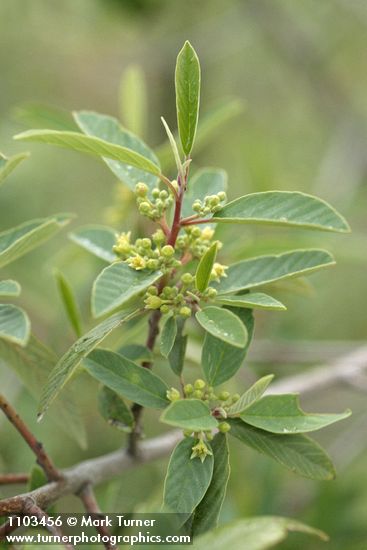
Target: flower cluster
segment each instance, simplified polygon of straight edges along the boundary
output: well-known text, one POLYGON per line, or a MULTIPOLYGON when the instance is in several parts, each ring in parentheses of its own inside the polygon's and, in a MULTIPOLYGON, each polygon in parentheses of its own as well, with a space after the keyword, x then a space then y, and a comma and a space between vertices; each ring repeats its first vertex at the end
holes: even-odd
POLYGON ((204 216, 218 212, 223 206, 223 204, 227 199, 226 192, 222 191, 215 195, 207 195, 202 202, 199 198, 195 200, 192 206, 193 211, 200 216, 204 216))
POLYGON ((138 183, 135 188, 135 192, 139 213, 144 216, 154 221, 160 220, 173 201, 173 196, 165 190, 161 190, 158 188, 154 188, 151 192, 151 198, 148 197, 149 189, 145 183, 138 183))
POLYGON ((147 289, 144 301, 146 309, 150 309, 155 310, 159 309, 162 314, 166 314, 172 311, 175 316, 178 315, 187 318, 191 316, 192 310, 189 306, 189 301, 183 292, 180 292, 177 286, 165 286, 158 296, 158 289, 156 286, 152 286, 147 289))
POLYGON ((131 232, 123 233, 117 236, 115 245, 113 249, 115 253, 131 267, 136 270, 140 270, 147 269, 152 271, 161 270, 165 270, 181 266, 180 261, 175 258, 175 249, 170 245, 164 244, 166 240, 163 231, 159 229, 152 235, 152 239, 148 238, 138 238, 135 243, 131 243, 131 232))
MULTIPOLYGON (((172 387, 167 392, 167 398, 172 402, 185 398, 191 398, 203 400, 211 409, 212 415, 219 420, 218 429, 221 433, 227 433, 230 429, 230 424, 224 420, 227 418, 227 411, 229 407, 239 400, 240 396, 238 393, 232 395, 226 391, 221 391, 218 395, 214 393, 214 388, 208 385, 201 379, 196 379, 193 384, 186 384, 183 389, 184 396, 183 398, 178 389, 172 387)), ((192 453, 191 458, 199 457, 202 463, 207 456, 212 454, 210 448, 205 444, 204 437, 208 443, 213 439, 213 434, 211 430, 203 432, 194 432, 191 430, 184 430, 184 436, 189 437, 194 436, 198 441, 192 448, 192 453)))
MULTIPOLYGON (((177 238, 176 245, 177 250, 188 253, 195 259, 200 259, 205 253, 211 245, 215 230, 208 226, 201 229, 197 226, 186 226, 184 229, 184 233, 177 238)), ((222 248, 222 243, 218 241, 218 249, 222 248)))

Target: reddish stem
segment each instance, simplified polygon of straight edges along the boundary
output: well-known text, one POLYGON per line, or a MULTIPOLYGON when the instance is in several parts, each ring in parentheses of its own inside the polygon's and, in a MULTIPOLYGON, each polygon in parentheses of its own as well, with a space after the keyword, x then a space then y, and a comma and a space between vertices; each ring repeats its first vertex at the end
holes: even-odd
POLYGON ((209 223, 213 223, 213 220, 209 218, 210 219, 191 219, 187 218, 185 221, 185 219, 181 221, 181 226, 187 226, 199 224, 209 223))
POLYGON ((12 406, 7 401, 4 396, 0 395, 0 409, 2 409, 4 413, 20 434, 34 453, 36 455, 38 464, 43 468, 49 480, 57 481, 61 479, 61 475, 44 449, 42 443, 39 442, 31 432, 12 406))
MULTIPOLYGON (((88 483, 82 490, 79 494, 82 501, 87 512, 91 515, 93 519, 101 519, 101 511, 99 507, 92 488, 88 483)), ((108 529, 103 525, 96 525, 96 530, 102 537, 106 537, 110 538, 110 534, 108 529)), ((104 545, 107 550, 118 550, 118 547, 109 542, 105 542, 104 545)))
POLYGON ((29 480, 29 475, 24 473, 25 474, 21 473, 19 474, 16 473, 12 474, 6 474, 0 475, 0 485, 4 485, 17 484, 27 483, 29 480))

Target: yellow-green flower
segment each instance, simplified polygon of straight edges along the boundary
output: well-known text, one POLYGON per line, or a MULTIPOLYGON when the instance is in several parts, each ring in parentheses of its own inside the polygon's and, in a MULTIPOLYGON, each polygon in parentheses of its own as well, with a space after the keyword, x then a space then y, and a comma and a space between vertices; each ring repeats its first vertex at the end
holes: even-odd
POLYGON ((201 462, 205 462, 204 461, 208 455, 212 455, 213 454, 211 450, 210 450, 202 439, 200 439, 198 443, 192 447, 192 453, 190 458, 192 459, 197 457, 200 458, 201 462))
POLYGON ((124 232, 119 235, 117 235, 116 239, 116 243, 113 248, 116 253, 119 254, 126 254, 130 253, 131 249, 131 245, 130 240, 131 236, 131 232, 130 231, 128 232, 124 232))
POLYGON ((227 275, 225 272, 228 268, 229 267, 218 263, 214 263, 211 274, 211 280, 219 281, 221 277, 227 277, 227 275))
POLYGON ((136 270, 142 270, 146 268, 146 260, 141 256, 137 254, 137 255, 128 258, 127 262, 129 266, 136 270))

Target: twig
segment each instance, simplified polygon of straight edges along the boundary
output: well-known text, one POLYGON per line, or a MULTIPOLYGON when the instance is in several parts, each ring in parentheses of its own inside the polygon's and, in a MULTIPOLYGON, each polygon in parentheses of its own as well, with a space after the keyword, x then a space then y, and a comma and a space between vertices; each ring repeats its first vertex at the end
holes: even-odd
MULTIPOLYGON (((48 520, 49 518, 48 514, 45 512, 38 506, 30 501, 29 500, 24 509, 24 513, 31 516, 36 516, 40 520, 44 518, 48 520)), ((61 538, 65 536, 58 526, 52 525, 50 521, 46 521, 44 527, 46 529, 53 535, 61 538)), ((74 546, 64 542, 63 546, 68 550, 74 550, 74 546)))
POLYGON ((215 223, 215 218, 214 220, 210 218, 204 219, 195 219, 191 218, 191 219, 182 220, 181 226, 187 226, 200 224, 209 223, 215 223))
POLYGON ((0 502, 0 516, 24 513, 25 506, 30 500, 40 508, 45 509, 66 495, 78 494, 86 484, 97 485, 141 464, 163 457, 168 454, 182 437, 181 431, 174 430, 157 437, 141 442, 139 446, 139 458, 133 457, 125 448, 100 457, 82 462, 71 468, 62 471, 62 478, 58 481, 53 481, 33 491, 5 499, 0 502))
POLYGON ((29 475, 24 473, 25 474, 21 473, 19 474, 16 473, 12 474, 6 474, 0 475, 0 485, 5 485, 18 484, 27 483, 29 480, 29 475))
POLYGON ((18 525, 16 521, 14 521, 8 520, 7 522, 0 526, 0 542, 4 540, 6 536, 10 534, 18 528, 18 525))
POLYGON ((37 440, 20 417, 15 410, 0 393, 0 408, 4 413, 20 434, 34 453, 36 455, 38 464, 43 468, 49 480, 60 480, 60 474, 54 465, 52 461, 44 449, 42 444, 37 440))
POLYGON ((280 380, 270 385, 269 393, 275 394, 293 392, 300 392, 303 394, 310 392, 319 391, 325 388, 329 388, 332 384, 341 383, 348 383, 361 375, 367 368, 367 344, 346 355, 328 364, 323 365, 307 370, 307 372, 280 380))
MULTIPOLYGON (((100 518, 101 514, 101 511, 96 500, 92 487, 89 483, 80 491, 79 495, 82 501, 87 512, 94 518, 100 518)), ((110 539, 110 535, 109 531, 106 526, 102 525, 99 522, 96 528, 97 532, 103 537, 110 539)), ((109 542, 105 542, 104 545, 107 550, 118 550, 118 547, 109 542)))
MULTIPOLYGON (((141 436, 141 417, 143 409, 141 405, 134 403, 131 409, 134 419, 134 427, 129 438, 128 451, 132 456, 136 457, 138 453, 138 442, 141 436)), ((147 349, 153 351, 156 339, 159 333, 159 322, 161 318, 161 313, 159 310, 155 310, 151 315, 149 321, 149 329, 146 344, 147 349)), ((146 368, 151 369, 153 365, 151 361, 142 361, 142 366, 146 368)))

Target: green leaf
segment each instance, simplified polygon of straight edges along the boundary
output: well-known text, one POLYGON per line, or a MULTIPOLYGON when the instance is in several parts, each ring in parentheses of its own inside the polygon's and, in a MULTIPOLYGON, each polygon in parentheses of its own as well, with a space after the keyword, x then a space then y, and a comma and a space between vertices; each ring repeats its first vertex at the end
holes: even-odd
POLYGON ((60 214, 48 218, 38 219, 30 221, 16 227, 0 233, 0 268, 17 259, 38 246, 50 238, 66 225, 73 217, 66 214, 60 214))
POLYGON ((120 84, 120 112, 121 118, 127 128, 137 135, 144 135, 147 123, 147 86, 145 76, 143 70, 139 65, 131 64, 123 72, 120 84))
POLYGON ((270 433, 246 424, 241 419, 227 419, 231 426, 230 434, 257 451, 270 457, 288 469, 301 476, 317 480, 329 480, 335 478, 335 469, 330 459, 323 449, 313 440, 308 437, 301 434, 287 435, 282 435, 270 433))
POLYGON ((340 414, 307 414, 301 410, 299 402, 299 396, 296 394, 284 394, 282 395, 269 395, 264 397, 247 407, 240 416, 243 421, 260 429, 274 433, 300 433, 314 431, 346 418, 352 413, 348 410, 340 414))
POLYGON ((197 171, 193 177, 189 181, 184 197, 182 210, 182 214, 185 218, 194 214, 192 206, 195 200, 204 200, 205 196, 210 195, 215 195, 222 191, 226 191, 228 178, 226 173, 224 170, 213 168, 204 168, 197 171))
MULTIPOLYGON (((38 341, 35 337, 31 336, 26 347, 23 348, 18 345, 8 341, 0 339, 0 369, 7 368, 14 371, 25 387, 38 403, 41 390, 44 386, 47 380, 48 375, 57 361, 57 357, 53 352, 38 341)), ((82 417, 74 398, 73 392, 69 390, 61 395, 58 401, 50 409, 48 417, 56 427, 77 442, 80 447, 86 448, 86 435, 84 426, 82 422, 82 417)))
POLYGON ((17 344, 23 347, 26 345, 30 335, 30 320, 24 310, 11 304, 0 304, 0 338, 4 339, 17 344))
POLYGON ((161 117, 161 120, 167 134, 170 144, 175 161, 178 174, 179 174, 183 181, 184 176, 183 171, 183 167, 181 161, 180 156, 176 142, 174 137, 167 123, 163 117, 161 117))
POLYGON ((130 300, 137 297, 140 293, 146 289, 162 276, 162 272, 158 271, 151 272, 146 270, 138 271, 130 267, 125 262, 116 262, 102 270, 94 283, 92 293, 92 312, 94 317, 99 317, 108 313, 125 304, 130 300))
POLYGON ((4 281, 0 281, 0 296, 8 297, 12 297, 19 296, 21 291, 21 287, 20 287, 19 283, 13 280, 2 280, 4 281))
POLYGON ((183 399, 172 402, 163 412, 160 419, 164 423, 184 429, 189 429, 196 432, 214 429, 218 424, 217 420, 211 415, 211 412, 207 404, 200 400, 196 399, 183 399))
POLYGON ((173 371, 177 376, 181 375, 183 369, 186 351, 188 336, 183 334, 183 331, 185 323, 185 319, 180 318, 176 321, 177 327, 177 332, 175 340, 172 348, 169 354, 168 358, 170 366, 173 371))
POLYGON ((217 526, 220 513, 225 496, 230 472, 228 443, 226 434, 217 433, 214 437, 211 443, 211 447, 213 454, 214 462, 214 466, 212 479, 208 489, 203 498, 196 508, 190 520, 191 528, 191 534, 195 537, 216 527, 217 526))
POLYGON ((195 550, 223 550, 223 548, 229 548, 232 550, 266 550, 285 540, 290 532, 298 532, 318 537, 324 541, 328 540, 327 535, 322 531, 315 529, 295 520, 282 517, 270 516, 262 516, 236 520, 222 526, 196 539, 194 544, 195 550))
POLYGON ((51 130, 46 129, 44 130, 30 130, 14 136, 14 139, 19 140, 40 142, 65 148, 99 157, 110 159, 137 168, 141 171, 151 173, 157 176, 160 176, 160 169, 154 162, 129 148, 117 145, 95 137, 75 132, 51 130))
POLYGON ((230 310, 236 315, 247 328, 248 336, 248 341, 245 347, 240 349, 224 342, 208 333, 205 336, 202 352, 201 361, 205 378, 210 386, 217 386, 232 378, 242 365, 252 338, 254 327, 254 321, 252 311, 247 309, 231 308, 230 310))
POLYGON ((181 143, 185 155, 190 155, 193 145, 195 137, 198 120, 200 97, 200 67, 199 60, 195 51, 187 40, 177 57, 175 76, 176 100, 176 105, 178 126, 181 143))
MULTIPOLYGON (((195 140, 196 153, 204 147, 219 131, 228 121, 234 118, 243 111, 243 103, 237 99, 230 98, 220 102, 213 107, 200 117, 198 124, 195 140)), ((165 142, 156 149, 156 153, 162 164, 165 168, 169 168, 173 166, 171 150, 169 142, 165 142)), ((179 136, 174 135, 175 139, 179 136)))
POLYGON ((0 153, 0 187, 4 181, 13 170, 15 169, 18 164, 30 156, 30 153, 22 153, 14 155, 8 158, 0 153))
POLYGON ((230 266, 226 273, 227 277, 222 279, 219 283, 212 284, 217 290, 219 294, 229 294, 243 290, 271 283, 275 281, 301 276, 335 264, 334 258, 327 251, 316 249, 310 249, 308 250, 297 250, 277 255, 268 255, 244 260, 230 266))
POLYGON ((82 333, 82 322, 80 310, 78 305, 72 288, 70 284, 63 274, 60 271, 56 270, 54 272, 57 285, 66 313, 71 325, 72 326, 77 337, 80 337, 82 333))
POLYGON ((244 295, 230 295, 218 296, 215 301, 220 304, 231 306, 239 307, 243 307, 251 309, 274 310, 280 311, 288 309, 281 302, 270 296, 264 293, 259 292, 257 293, 248 293, 244 295))
POLYGON ((208 332, 217 338, 233 346, 240 348, 245 348, 248 338, 247 330, 245 326, 235 314, 229 310, 213 306, 209 306, 196 313, 196 318, 200 325, 208 332))
POLYGON ((47 383, 42 392, 39 409, 39 417, 41 418, 47 409, 57 396, 65 385, 75 372, 81 361, 96 347, 114 330, 119 327, 125 322, 136 316, 140 312, 136 311, 132 313, 126 312, 120 312, 106 319, 77 340, 61 358, 53 369, 49 375, 47 383))
POLYGON ((191 459, 192 448, 198 441, 191 437, 187 437, 178 443, 171 456, 164 485, 164 497, 163 502, 165 509, 170 512, 191 514, 202 499, 206 492, 212 479, 214 462, 212 456, 207 456, 203 463, 198 457, 191 459))
POLYGON ((229 203, 213 216, 214 221, 228 223, 258 223, 285 226, 289 226, 338 232, 349 232, 350 228, 347 222, 336 210, 323 200, 313 196, 299 192, 277 191, 271 191, 251 194, 239 198, 229 203))
POLYGON ((168 388, 166 384, 157 375, 153 374, 150 370, 136 364, 119 354, 106 350, 99 349, 93 351, 87 358, 84 363, 85 367, 89 374, 119 395, 143 406, 159 409, 167 406, 169 402, 166 396, 168 388))
POLYGON ((34 464, 31 470, 30 474, 30 478, 28 484, 28 491, 32 491, 47 484, 48 480, 46 475, 44 471, 38 464, 34 464))
POLYGON ((117 119, 109 116, 87 111, 81 111, 73 113, 76 122, 84 134, 101 139, 108 143, 127 148, 131 151, 136 153, 152 165, 150 169, 146 170, 147 167, 133 163, 130 164, 123 159, 117 159, 111 160, 108 155, 105 155, 104 161, 118 179, 125 183, 133 192, 137 183, 143 181, 151 188, 155 187, 158 182, 157 176, 160 171, 159 162, 154 152, 138 137, 122 127, 117 119), (145 171, 153 173, 148 176, 145 171), (156 167, 152 170, 152 166, 156 167))
POLYGON ((230 416, 238 414, 244 411, 248 407, 253 404, 257 402, 261 397, 273 379, 275 375, 269 375, 261 378, 254 384, 242 395, 238 401, 228 408, 227 413, 230 416))
POLYGON ((51 105, 31 102, 27 102, 15 107, 14 112, 15 118, 24 125, 30 128, 44 128, 45 126, 60 130, 78 130, 69 112, 51 105))
POLYGON ((122 346, 118 349, 118 353, 124 356, 124 357, 133 361, 138 361, 138 360, 150 362, 153 358, 153 353, 145 346, 138 344, 131 344, 122 346))
POLYGON ((98 404, 101 415, 109 424, 127 433, 130 433, 134 423, 134 419, 130 410, 118 394, 106 386, 102 386, 98 395, 98 404))
POLYGON ((108 227, 96 225, 87 225, 79 228, 69 233, 69 237, 73 242, 99 258, 109 263, 114 261, 118 258, 113 251, 113 247, 116 243, 116 231, 108 227))
POLYGON ((171 315, 166 321, 163 326, 161 334, 160 345, 160 349, 161 353, 164 357, 168 358, 171 351, 175 342, 177 334, 177 323, 175 318, 171 315))
POLYGON ((202 257, 198 265, 195 277, 196 284, 196 288, 201 292, 205 291, 209 284, 212 270, 216 257, 217 251, 217 247, 218 243, 214 242, 202 257))

